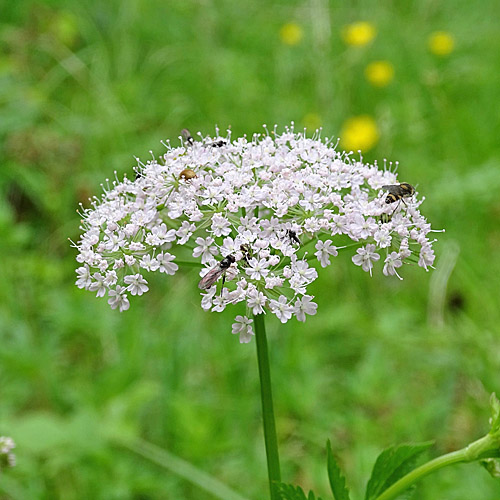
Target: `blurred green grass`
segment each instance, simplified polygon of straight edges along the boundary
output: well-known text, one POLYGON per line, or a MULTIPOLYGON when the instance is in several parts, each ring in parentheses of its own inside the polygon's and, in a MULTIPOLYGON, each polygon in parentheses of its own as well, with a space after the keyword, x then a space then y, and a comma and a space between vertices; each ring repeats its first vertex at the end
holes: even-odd
MULTIPOLYGON (((23 1, 2 4, 0 44, 0 434, 15 437, 19 465, 0 477, 1 499, 200 499, 214 498, 175 475, 113 443, 110 436, 141 437, 184 458, 251 499, 264 498, 267 490, 254 345, 240 345, 230 333, 231 317, 201 312, 194 270, 185 271, 167 283, 155 276, 147 299, 133 301, 130 312, 120 314, 74 286, 75 255, 66 238, 78 239, 77 204, 100 192, 100 183, 115 175, 131 174, 135 155, 145 159, 162 151, 161 140, 176 139, 183 127, 211 134, 215 124, 237 135, 261 130, 262 123, 305 126, 313 114, 329 137, 338 135, 346 118, 367 113, 375 119, 381 134, 377 145, 363 155, 366 161, 400 160, 400 178, 416 185, 427 200, 422 208, 435 228, 446 228, 437 245, 437 271, 428 274, 407 266, 403 283, 377 275, 372 278, 351 264, 349 254, 340 255, 314 286, 320 312, 305 324, 268 322, 283 477, 328 497, 324 445, 329 437, 358 499, 376 455, 385 447, 402 441, 437 439, 435 452, 445 452, 462 446, 486 432, 488 394, 500 386, 500 303, 498 290, 500 231, 500 116, 494 109, 500 94, 499 2, 359 2, 341 5, 319 0, 307 2, 161 2, 157 0, 121 2, 23 1), (341 39, 342 27, 361 19, 377 27, 376 40, 364 47, 347 47, 341 39), (394 80, 385 88, 373 88, 363 75, 366 64, 384 58, 395 67, 394 80), (452 34, 457 46, 447 58, 431 55, 426 44, 430 34, 441 29, 452 34), (304 36, 298 45, 285 45, 279 31, 289 21, 299 24, 304 36), (448 281, 439 264, 452 260, 457 248, 459 253, 448 281)), ((417 498, 498 500, 500 485, 476 465, 445 470, 422 483, 417 498)))

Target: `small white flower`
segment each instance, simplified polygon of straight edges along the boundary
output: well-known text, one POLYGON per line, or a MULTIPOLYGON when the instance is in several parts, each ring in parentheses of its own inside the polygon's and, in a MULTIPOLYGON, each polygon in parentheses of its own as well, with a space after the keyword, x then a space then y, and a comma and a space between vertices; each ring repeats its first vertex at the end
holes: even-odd
POLYGON ((126 289, 133 295, 139 295, 139 296, 148 291, 147 281, 143 278, 141 274, 136 274, 134 275, 129 275, 124 278, 124 283, 129 285, 126 289))
POLYGON ((16 457, 12 450, 16 447, 15 443, 11 437, 4 436, 0 436, 0 473, 1 471, 2 465, 6 465, 9 467, 14 467, 16 464, 16 457))
POLYGON ((212 245, 215 240, 211 237, 204 238, 198 237, 195 241, 198 246, 194 248, 193 253, 193 257, 197 257, 201 256, 201 263, 205 264, 210 261, 213 256, 217 255, 218 251, 217 247, 212 245))
POLYGON ((78 288, 85 289, 89 289, 90 286, 92 282, 91 278, 91 274, 89 268, 90 267, 86 264, 83 266, 78 268, 76 271, 78 275, 78 280, 77 278, 76 284, 78 288))
POLYGON ((353 256, 352 260, 355 265, 362 266, 363 270, 372 274, 373 262, 380 259, 380 255, 375 252, 375 245, 370 244, 365 247, 357 248, 357 255, 353 256))
POLYGON ((401 256, 396 252, 392 252, 385 258, 385 264, 383 270, 383 274, 387 276, 392 275, 397 275, 400 280, 404 279, 397 273, 396 269, 402 266, 401 256))
POLYGON ((292 272, 294 276, 301 280, 302 283, 309 283, 315 280, 318 275, 316 269, 310 267, 306 261, 304 260, 297 261, 296 259, 292 259, 292 272))
POLYGON ((249 262, 249 267, 245 269, 245 270, 249 277, 253 280, 259 280, 266 277, 269 272, 268 268, 269 264, 267 260, 263 259, 257 260, 256 258, 252 258, 249 262))
POLYGON ((386 248, 390 246, 392 241, 392 237, 390 235, 389 231, 386 229, 378 229, 374 234, 374 239, 376 242, 378 247, 381 248, 386 248))
POLYGON ((212 308, 212 304, 213 298, 216 292, 216 287, 211 287, 206 293, 202 295, 201 307, 206 311, 210 310, 212 308))
POLYGON ((304 295, 301 300, 299 297, 294 304, 293 311, 298 321, 305 322, 306 319, 305 314, 311 315, 315 315, 317 311, 317 304, 311 301, 315 297, 304 295))
POLYGON ((184 221, 181 226, 177 231, 176 234, 178 238, 179 238, 177 242, 179 245, 183 245, 189 240, 193 233, 196 229, 196 226, 186 221, 184 221))
POLYGON ((125 264, 130 267, 131 267, 135 265, 136 263, 136 258, 132 255, 126 255, 124 256, 125 264))
POLYGON ((157 259, 148 254, 144 256, 143 257, 140 262, 140 267, 141 267, 148 271, 156 271, 160 266, 160 265, 157 259))
POLYGON ((419 261, 419 263, 418 261, 419 266, 424 268, 428 271, 428 267, 432 267, 433 262, 434 264, 435 257, 434 252, 430 246, 423 246, 420 252, 419 261))
POLYGON ((292 316, 294 309, 291 305, 288 304, 288 300, 285 296, 281 295, 278 300, 279 301, 274 300, 270 300, 269 305, 271 310, 277 317, 282 323, 286 323, 292 316))
POLYGON ((358 215, 353 218, 351 225, 351 232, 356 238, 361 239, 366 239, 372 235, 378 228, 378 225, 373 218, 370 217, 366 219, 361 215, 358 215))
POLYGON ((232 334, 240 334, 240 343, 249 343, 254 333, 251 325, 254 321, 245 316, 238 315, 235 319, 235 323, 232 324, 232 334))
POLYGON ((260 314, 264 312, 264 307, 266 304, 266 296, 261 292, 255 290, 248 293, 247 296, 247 303, 248 307, 252 310, 253 314, 260 314))
POLYGON ((127 296, 124 292, 125 292, 125 288, 119 285, 113 291, 113 289, 109 291, 108 296, 109 296, 108 303, 111 307, 113 309, 119 308, 120 312, 122 312, 129 309, 130 305, 127 296))
POLYGON ((334 246, 332 246, 332 240, 328 240, 324 241, 324 242, 320 240, 316 243, 315 247, 317 251, 315 255, 323 268, 327 267, 330 263, 330 256, 337 256, 338 254, 337 248, 334 246))
POLYGON ((118 277, 116 272, 112 270, 107 272, 103 281, 104 285, 108 288, 109 288, 116 284, 118 280, 118 277))
POLYGON ((213 234, 217 237, 230 235, 231 231, 230 224, 228 219, 220 214, 217 213, 212 216, 212 223, 211 227, 213 234))
POLYGON ((158 255, 156 259, 159 265, 159 271, 165 273, 169 275, 173 275, 178 270, 178 266, 176 263, 172 262, 175 258, 175 256, 170 254, 171 253, 163 252, 158 255))
POLYGON ((91 291, 95 291, 97 292, 96 296, 101 297, 105 296, 107 289, 104 283, 104 277, 99 273, 94 273, 92 276, 93 281, 89 287, 90 292, 91 291))

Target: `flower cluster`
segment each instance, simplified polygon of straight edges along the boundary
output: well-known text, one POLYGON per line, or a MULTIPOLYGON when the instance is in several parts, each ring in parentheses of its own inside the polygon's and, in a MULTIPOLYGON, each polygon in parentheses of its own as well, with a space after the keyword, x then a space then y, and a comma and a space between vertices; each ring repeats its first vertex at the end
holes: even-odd
POLYGON ((201 266, 202 309, 220 312, 231 304, 246 303, 246 314, 237 316, 232 329, 242 342, 248 342, 253 334, 251 315, 272 312, 283 324, 293 317, 301 321, 316 313, 317 306, 306 290, 318 275, 313 263, 326 268, 341 249, 350 248, 353 263, 371 274, 380 261, 384 275, 397 275, 404 262, 414 262, 426 269, 433 265, 434 255, 428 235, 432 229, 419 211, 420 201, 413 195, 392 203, 387 202, 387 192, 381 186, 397 184, 397 177, 394 171, 354 159, 351 153, 337 152, 336 145, 316 134, 312 139, 294 131, 293 126, 280 135, 275 131, 232 140, 231 135, 184 140, 178 148, 166 143, 166 152, 161 159, 138 165, 135 180, 116 181, 104 188, 102 199, 95 199, 91 207, 82 211, 82 236, 76 245, 78 252, 77 286, 95 292, 98 297, 106 297, 111 307, 123 311, 129 308, 129 296, 141 295, 148 291, 148 274, 154 272, 174 275, 182 263, 192 265, 197 261, 201 266))
POLYGON ((3 467, 12 467, 16 465, 16 458, 13 452, 12 454, 12 449, 15 448, 15 444, 12 438, 3 436, 0 436, 0 472, 3 467))

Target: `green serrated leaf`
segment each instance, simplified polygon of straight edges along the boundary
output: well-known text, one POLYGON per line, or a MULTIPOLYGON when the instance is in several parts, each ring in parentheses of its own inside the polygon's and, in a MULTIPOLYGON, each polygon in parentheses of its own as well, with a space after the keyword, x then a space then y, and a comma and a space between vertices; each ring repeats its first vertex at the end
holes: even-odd
POLYGON ((280 495, 282 500, 321 500, 319 497, 316 499, 315 495, 311 490, 307 497, 301 487, 283 483, 278 485, 278 491, 280 495))
POLYGON ((349 491, 346 486, 346 481, 333 455, 330 441, 327 441, 327 467, 329 480, 332 492, 335 500, 350 500, 349 491))
POLYGON ((372 472, 372 475, 367 485, 365 500, 373 500, 394 483, 413 469, 415 465, 416 459, 420 454, 431 446, 433 442, 406 444, 391 447, 383 451, 377 459, 372 472))

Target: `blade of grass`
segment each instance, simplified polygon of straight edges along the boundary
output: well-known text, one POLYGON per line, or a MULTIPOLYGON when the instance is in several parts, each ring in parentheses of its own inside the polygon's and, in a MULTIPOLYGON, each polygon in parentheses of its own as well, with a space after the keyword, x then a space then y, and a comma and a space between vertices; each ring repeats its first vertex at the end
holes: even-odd
POLYGON ((120 441, 120 445, 142 456, 204 490, 220 500, 248 500, 215 478, 204 472, 190 463, 178 457, 164 449, 146 441, 141 439, 136 439, 132 441, 120 441))

